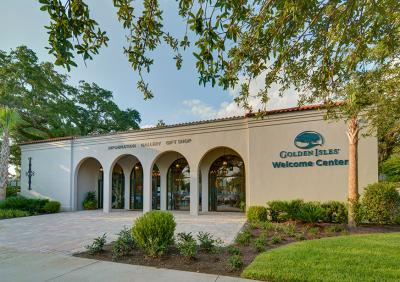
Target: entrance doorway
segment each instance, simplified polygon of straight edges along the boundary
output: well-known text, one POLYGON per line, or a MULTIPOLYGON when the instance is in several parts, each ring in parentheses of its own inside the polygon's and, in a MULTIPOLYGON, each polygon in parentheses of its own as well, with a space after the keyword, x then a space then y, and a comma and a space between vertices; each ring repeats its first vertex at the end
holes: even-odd
POLYGON ((152 177, 152 209, 155 210, 160 210, 160 196, 161 192, 160 181, 160 172, 156 164, 153 166, 152 177))
POLYGON ((245 179, 244 162, 240 157, 233 155, 224 155, 213 162, 210 168, 209 175, 209 211, 243 211, 245 203, 245 179))
POLYGON ((167 210, 190 210, 190 171, 188 163, 185 158, 181 158, 174 161, 171 165, 168 170, 167 177, 167 210))
POLYGON ((135 165, 131 171, 130 184, 130 209, 141 210, 143 209, 143 168, 140 162, 136 164, 135 165))
POLYGON ((112 176, 112 208, 115 209, 123 209, 124 207, 124 192, 125 188, 124 181, 124 174, 122 169, 120 165, 116 164, 114 165, 112 176))

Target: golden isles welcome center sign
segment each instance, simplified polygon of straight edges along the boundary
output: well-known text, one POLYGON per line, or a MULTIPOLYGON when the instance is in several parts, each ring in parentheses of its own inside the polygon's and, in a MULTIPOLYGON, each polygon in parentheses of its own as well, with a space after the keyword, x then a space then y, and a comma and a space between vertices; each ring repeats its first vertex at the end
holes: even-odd
POLYGON ((314 131, 304 131, 297 135, 294 141, 294 145, 301 150, 293 151, 282 151, 279 153, 280 161, 273 161, 272 164, 273 168, 296 168, 300 167, 329 166, 341 166, 348 165, 348 160, 335 158, 340 153, 341 149, 337 148, 333 148, 323 149, 319 148, 325 144, 325 140, 323 136, 319 133, 314 131), (327 159, 321 159, 325 156, 331 156, 327 159), (302 157, 301 162, 294 159, 299 158, 302 157), (305 160, 304 158, 310 158, 309 160, 305 160))

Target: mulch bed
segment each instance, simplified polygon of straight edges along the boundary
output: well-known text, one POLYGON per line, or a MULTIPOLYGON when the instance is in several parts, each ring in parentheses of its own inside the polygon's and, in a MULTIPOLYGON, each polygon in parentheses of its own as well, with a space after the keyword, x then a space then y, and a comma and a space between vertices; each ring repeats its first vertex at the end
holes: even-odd
POLYGON ((112 243, 106 245, 103 252, 92 255, 86 252, 75 254, 75 256, 79 257, 130 264, 187 271, 238 277, 246 266, 250 264, 259 253, 253 246, 255 239, 264 233, 268 239, 266 245, 266 251, 301 240, 310 240, 343 235, 377 233, 400 232, 400 226, 359 226, 350 230, 342 225, 334 225, 342 230, 332 231, 333 224, 325 224, 309 225, 294 222, 288 223, 273 224, 277 228, 267 229, 261 226, 253 224, 248 224, 243 228, 250 231, 252 235, 251 242, 248 246, 233 244, 240 249, 243 262, 243 268, 236 270, 230 270, 228 266, 228 258, 231 256, 228 251, 228 247, 222 247, 218 253, 209 253, 200 250, 195 259, 189 260, 181 256, 175 247, 171 247, 169 251, 161 258, 153 258, 146 256, 144 252, 139 249, 134 249, 130 255, 119 259, 113 260, 112 255, 112 243), (295 225, 297 234, 303 236, 298 236, 288 235, 284 230, 289 223, 295 225), (273 243, 271 239, 274 235, 281 238, 280 243, 273 243))

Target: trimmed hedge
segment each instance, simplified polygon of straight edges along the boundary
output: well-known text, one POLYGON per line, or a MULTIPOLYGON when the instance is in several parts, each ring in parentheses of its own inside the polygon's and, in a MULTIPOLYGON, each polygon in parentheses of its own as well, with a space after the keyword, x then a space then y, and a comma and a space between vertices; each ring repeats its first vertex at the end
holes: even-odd
POLYGON ((25 211, 18 210, 12 209, 0 209, 0 219, 5 219, 9 218, 22 217, 29 216, 30 214, 29 212, 25 211))
POLYGON ((249 222, 263 222, 268 220, 268 211, 266 207, 260 206, 251 206, 247 211, 247 218, 249 222))
POLYGON ((50 201, 47 199, 38 199, 26 198, 22 196, 18 196, 14 197, 6 198, 6 199, 2 201, 0 201, 0 209, 11 209, 25 211, 29 212, 31 214, 39 214, 44 213, 46 212, 44 208, 44 206, 50 201))
POLYGON ((7 186, 6 189, 6 198, 13 197, 17 196, 20 191, 20 187, 14 186, 7 186))
POLYGON ((57 201, 48 201, 44 206, 44 211, 47 213, 58 213, 60 211, 61 203, 57 201))

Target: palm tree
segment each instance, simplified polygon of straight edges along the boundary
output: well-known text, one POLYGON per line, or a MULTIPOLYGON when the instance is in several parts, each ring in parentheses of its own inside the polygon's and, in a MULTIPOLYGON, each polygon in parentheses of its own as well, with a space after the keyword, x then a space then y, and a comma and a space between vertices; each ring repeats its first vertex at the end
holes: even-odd
POLYGON ((0 134, 2 137, 0 152, 0 200, 4 199, 8 180, 8 173, 10 153, 10 133, 15 127, 18 120, 18 114, 15 110, 5 107, 0 109, 0 134))

